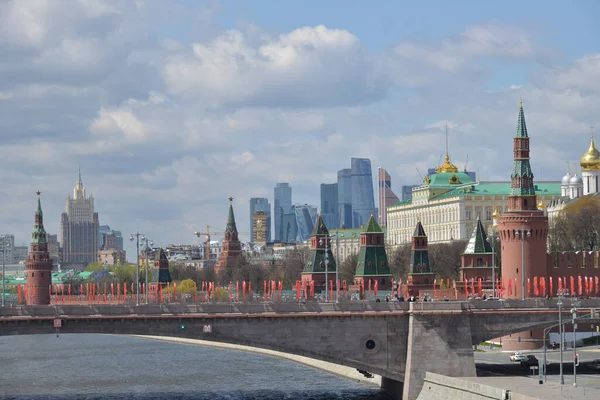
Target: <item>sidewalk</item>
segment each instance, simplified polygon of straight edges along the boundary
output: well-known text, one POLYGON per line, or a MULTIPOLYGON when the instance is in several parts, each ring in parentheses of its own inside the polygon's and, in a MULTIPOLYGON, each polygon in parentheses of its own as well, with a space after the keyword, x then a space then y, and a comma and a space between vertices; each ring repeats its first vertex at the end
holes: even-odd
POLYGON ((549 400, 562 399, 571 399, 575 400, 586 399, 600 399, 600 389, 594 389, 587 387, 573 387, 570 382, 565 381, 565 385, 561 385, 556 382, 547 382, 540 386, 537 378, 522 377, 498 376, 496 377, 484 377, 462 378, 462 379, 498 388, 507 390, 537 399, 549 400))

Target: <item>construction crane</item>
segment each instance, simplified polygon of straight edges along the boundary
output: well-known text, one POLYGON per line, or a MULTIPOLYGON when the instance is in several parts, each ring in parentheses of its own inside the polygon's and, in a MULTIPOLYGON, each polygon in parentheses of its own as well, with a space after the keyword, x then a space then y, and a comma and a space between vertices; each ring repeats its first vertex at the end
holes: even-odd
POLYGON ((205 259, 210 261, 210 254, 211 256, 210 247, 210 237, 211 239, 210 226, 208 225, 207 224, 205 233, 201 232, 194 232, 194 235, 200 238, 200 236, 206 236, 205 246, 206 248, 205 255, 205 259))
MULTIPOLYGON (((200 238, 201 236, 205 236, 206 238, 205 243, 206 251, 205 255, 205 259, 210 261, 211 251, 210 245, 211 237, 212 236, 210 235, 224 234, 225 232, 226 231, 212 227, 207 224, 205 232, 194 232, 194 235, 200 238), (211 234, 211 232, 211 227, 213 231, 213 233, 211 234), (215 230, 219 231, 221 232, 214 232, 215 230)), ((243 234, 250 234, 247 232, 240 232, 243 234)), ((239 231, 238 234, 240 233, 239 231)))

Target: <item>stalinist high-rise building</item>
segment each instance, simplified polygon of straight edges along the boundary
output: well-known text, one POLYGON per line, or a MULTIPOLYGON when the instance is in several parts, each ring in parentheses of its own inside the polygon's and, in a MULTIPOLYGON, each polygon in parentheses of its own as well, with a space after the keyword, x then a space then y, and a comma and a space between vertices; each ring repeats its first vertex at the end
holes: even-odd
POLYGON ((62 262, 85 266, 92 262, 97 261, 98 255, 99 220, 98 215, 94 210, 94 200, 91 194, 86 198, 85 190, 81 178, 81 172, 79 176, 73 192, 73 198, 68 197, 66 201, 66 210, 61 216, 61 242, 63 251, 62 262))

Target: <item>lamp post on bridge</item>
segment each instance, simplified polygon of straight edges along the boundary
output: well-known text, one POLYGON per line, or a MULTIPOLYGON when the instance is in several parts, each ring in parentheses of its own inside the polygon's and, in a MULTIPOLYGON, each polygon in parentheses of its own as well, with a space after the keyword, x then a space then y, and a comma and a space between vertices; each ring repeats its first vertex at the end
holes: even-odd
POLYGON ((144 238, 144 234, 136 231, 136 233, 130 235, 130 241, 132 241, 136 240, 136 247, 137 251, 136 260, 136 305, 139 306, 139 253, 140 237, 141 235, 143 239, 144 238))
POLYGON ((577 376, 576 372, 577 364, 576 360, 578 358, 576 350, 576 332, 577 326, 576 322, 577 318, 577 307, 580 303, 572 299, 572 307, 571 311, 572 315, 573 331, 573 376, 574 380, 573 385, 575 387, 577 386, 577 382, 576 378, 577 376))
POLYGON ((144 292, 145 296, 145 305, 149 304, 148 299, 148 261, 149 263, 148 257, 149 243, 151 247, 152 246, 154 245, 153 241, 144 236, 142 236, 141 240, 146 242, 145 243, 145 288, 144 292))
POLYGON ((325 271, 325 302, 328 302, 329 299, 328 294, 328 261, 329 263, 328 256, 328 250, 327 241, 329 237, 326 237, 324 241, 322 237, 319 242, 322 247, 324 243, 325 245, 325 253, 324 257, 325 271))
POLYGON ((490 230, 490 236, 487 240, 491 243, 492 251, 492 297, 496 298, 495 270, 496 269, 495 262, 495 242, 500 241, 500 237, 495 235, 495 233, 497 226, 497 220, 499 216, 498 210, 496 208, 492 215, 492 222, 493 220, 492 226, 490 230))
POLYGON ((563 363, 563 353, 564 337, 563 339, 564 332, 564 328, 562 322, 562 305, 563 305, 562 301, 564 296, 568 296, 568 290, 562 289, 557 292, 558 299, 559 299, 557 304, 559 309, 559 334, 560 366, 560 384, 564 386, 563 363))
POLYGON ((2 292, 1 307, 5 307, 6 282, 5 258, 7 247, 10 247, 10 243, 7 243, 7 238, 5 235, 2 241, 2 292))
POLYGON ((516 231, 517 237, 518 235, 521 239, 522 244, 521 265, 521 285, 522 293, 521 300, 525 300, 526 296, 525 295, 525 276, 524 253, 524 246, 525 236, 530 237, 531 237, 531 231, 525 229, 524 225, 522 225, 521 229, 516 231))

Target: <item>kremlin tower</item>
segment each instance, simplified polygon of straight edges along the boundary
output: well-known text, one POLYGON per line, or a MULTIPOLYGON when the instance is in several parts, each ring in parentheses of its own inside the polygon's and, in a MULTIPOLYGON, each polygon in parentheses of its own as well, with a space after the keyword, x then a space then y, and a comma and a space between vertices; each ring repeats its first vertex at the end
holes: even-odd
MULTIPOLYGON (((546 276, 546 246, 548 234, 548 220, 543 211, 538 210, 532 171, 529 160, 529 142, 522 102, 519 110, 517 130, 514 140, 514 154, 513 171, 511 175, 511 186, 508 211, 501 215, 498 222, 499 235, 501 239, 502 278, 506 286, 510 284, 515 288, 510 296, 516 298, 528 298, 527 287, 528 278, 533 282, 533 276, 546 276)), ((509 296, 507 291, 505 297, 509 296)))
POLYGON ((46 232, 43 225, 43 216, 40 197, 40 193, 38 190, 37 194, 38 198, 34 229, 33 228, 30 250, 26 263, 26 282, 27 294, 26 301, 27 305, 46 305, 50 304, 50 297, 49 290, 51 283, 51 278, 52 262, 49 256, 48 246, 46 232))
POLYGON ((237 261, 242 253, 241 244, 238 237, 238 232, 235 220, 232 203, 233 203, 233 197, 229 197, 229 210, 224 240, 223 241, 223 247, 215 267, 215 272, 219 273, 225 269, 229 264, 237 261))

